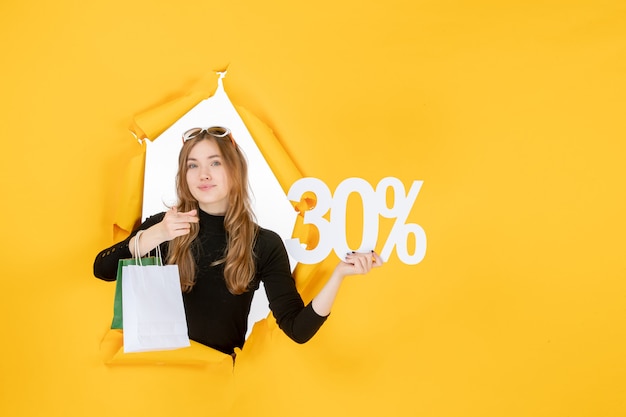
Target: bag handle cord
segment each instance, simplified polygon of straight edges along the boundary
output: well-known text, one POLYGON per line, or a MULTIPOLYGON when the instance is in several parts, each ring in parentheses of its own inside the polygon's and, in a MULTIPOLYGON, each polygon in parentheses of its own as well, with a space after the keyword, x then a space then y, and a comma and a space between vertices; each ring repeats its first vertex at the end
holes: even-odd
MULTIPOLYGON (((143 266, 141 261, 141 257, 139 254, 139 241, 141 234, 143 234, 144 230, 140 230, 135 234, 134 247, 134 252, 133 256, 135 260, 135 265, 143 266)), ((156 249, 157 265, 163 266, 161 250, 160 245, 156 245, 156 249)))

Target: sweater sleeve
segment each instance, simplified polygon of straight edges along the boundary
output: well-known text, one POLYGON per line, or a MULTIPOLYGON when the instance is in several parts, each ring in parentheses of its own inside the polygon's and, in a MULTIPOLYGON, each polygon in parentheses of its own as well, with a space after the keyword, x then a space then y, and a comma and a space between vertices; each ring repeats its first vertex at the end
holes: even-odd
POLYGON ((258 266, 258 272, 264 284, 268 299, 270 309, 276 319, 278 325, 288 337, 298 343, 305 343, 315 335, 327 318, 319 315, 313 310, 311 302, 305 306, 303 300, 298 292, 290 269, 288 256, 281 238, 273 232, 262 228, 257 246, 258 266))
POLYGON ((150 217, 146 220, 124 240, 115 244, 114 245, 103 250, 97 255, 94 261, 93 270, 94 276, 106 281, 115 281, 117 273, 118 263, 120 259, 126 259, 132 257, 129 247, 129 240, 140 230, 144 230, 160 222, 163 218, 165 213, 161 213, 150 217))

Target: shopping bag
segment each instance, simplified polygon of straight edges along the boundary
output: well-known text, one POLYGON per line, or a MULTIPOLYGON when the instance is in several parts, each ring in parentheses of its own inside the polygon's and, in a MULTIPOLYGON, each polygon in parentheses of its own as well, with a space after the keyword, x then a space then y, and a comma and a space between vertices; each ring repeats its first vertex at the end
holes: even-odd
MULTIPOLYGON (((123 259, 119 260, 116 278, 116 283, 113 312, 113 319, 110 328, 113 329, 123 329, 123 315, 122 292, 122 267, 128 265, 137 263, 137 259, 123 259)), ((142 265, 154 265, 160 262, 157 257, 145 257, 141 259, 142 265)))
MULTIPOLYGON (((135 262, 122 266, 122 297, 124 352, 142 352, 158 350, 169 350, 190 346, 178 269, 178 265, 163 265, 159 248, 157 246, 157 263, 153 265, 143 265, 143 258, 135 258, 135 262)), ((139 253, 137 245, 134 252, 139 253)), ((139 239, 135 239, 136 245, 139 239)))

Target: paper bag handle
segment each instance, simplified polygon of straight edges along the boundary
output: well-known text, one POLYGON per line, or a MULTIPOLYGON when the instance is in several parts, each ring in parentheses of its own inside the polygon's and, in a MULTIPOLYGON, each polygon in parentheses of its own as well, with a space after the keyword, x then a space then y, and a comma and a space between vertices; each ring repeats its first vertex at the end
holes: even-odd
MULTIPOLYGON (((135 265, 143 266, 141 261, 141 257, 139 254, 139 241, 141 234, 143 234, 144 230, 140 230, 135 234, 134 247, 134 253, 135 265)), ((161 252, 160 245, 156 245, 156 251, 157 265, 161 266, 163 265, 161 252)))

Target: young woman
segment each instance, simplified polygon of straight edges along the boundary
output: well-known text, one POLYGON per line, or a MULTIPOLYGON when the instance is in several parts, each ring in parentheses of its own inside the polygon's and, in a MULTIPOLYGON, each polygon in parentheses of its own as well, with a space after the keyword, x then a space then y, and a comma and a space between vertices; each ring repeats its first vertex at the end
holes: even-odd
POLYGON ((126 239, 100 252, 94 261, 94 276, 109 281, 115 280, 119 259, 143 256, 160 245, 164 259, 168 264, 178 264, 190 339, 228 354, 243 346, 253 294, 260 282, 264 283, 271 310, 279 326, 290 338, 299 343, 307 342, 318 330, 329 314, 344 276, 367 273, 374 267, 382 265, 382 259, 375 253, 352 253, 336 266, 327 283, 312 301, 306 307, 297 291, 290 269, 288 257, 281 238, 274 232, 260 227, 255 223, 248 194, 248 176, 246 160, 228 129, 220 127, 190 129, 184 133, 176 184, 179 203, 168 211, 150 217, 126 239), (137 238, 139 253, 133 253, 137 238))

